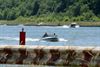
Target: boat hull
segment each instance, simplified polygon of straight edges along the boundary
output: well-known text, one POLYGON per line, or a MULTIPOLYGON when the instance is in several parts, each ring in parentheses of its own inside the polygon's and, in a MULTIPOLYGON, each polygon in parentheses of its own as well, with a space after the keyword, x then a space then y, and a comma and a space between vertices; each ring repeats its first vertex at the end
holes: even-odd
POLYGON ((43 40, 53 42, 58 42, 59 41, 58 38, 50 37, 45 37, 41 39, 43 40))

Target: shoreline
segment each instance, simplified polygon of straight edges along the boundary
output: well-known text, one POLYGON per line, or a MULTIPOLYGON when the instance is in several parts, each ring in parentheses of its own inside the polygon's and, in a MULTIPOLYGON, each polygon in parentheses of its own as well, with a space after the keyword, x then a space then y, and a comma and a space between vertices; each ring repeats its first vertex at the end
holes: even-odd
MULTIPOLYGON (((10 26, 21 26, 19 25, 26 26, 49 26, 53 27, 60 26, 64 26, 62 25, 44 25, 32 24, 0 24, 1 27, 1 25, 10 26)), ((95 25, 93 26, 89 25, 91 26, 87 25, 80 25, 80 27, 100 27, 99 25, 97 26, 95 25)))
MULTIPOLYGON (((14 26, 22 25, 25 26, 59 26, 69 25, 74 22, 72 22, 73 21, 65 22, 28 22, 18 21, 20 22, 16 21, 12 21, 0 20, 0 25, 14 26)), ((87 22, 80 21, 76 21, 75 23, 76 23, 81 27, 100 27, 100 22, 91 22, 87 21, 87 22)))

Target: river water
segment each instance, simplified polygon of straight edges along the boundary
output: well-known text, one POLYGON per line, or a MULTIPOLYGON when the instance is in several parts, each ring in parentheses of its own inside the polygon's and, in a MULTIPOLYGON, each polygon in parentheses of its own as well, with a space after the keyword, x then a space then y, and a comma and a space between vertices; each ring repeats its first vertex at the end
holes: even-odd
POLYGON ((12 26, 0 25, 0 45, 18 45, 19 43, 19 33, 23 27, 24 29, 24 30, 26 33, 26 45, 45 45, 56 46, 67 45, 82 46, 99 46, 100 44, 100 27, 83 27, 75 28, 71 28, 60 26, 25 26, 21 25, 17 26, 12 26), (59 42, 48 42, 41 40, 41 38, 46 31, 49 34, 57 33, 56 34, 58 37, 59 38, 59 42))
MULTIPOLYGON (((0 45, 18 45, 19 43, 19 33, 23 27, 26 33, 26 45, 45 45, 60 46, 65 45, 63 46, 67 45, 70 46, 68 45, 79 46, 95 46, 95 47, 100 45, 100 27, 83 27, 75 28, 71 28, 60 26, 51 27, 49 26, 21 26, 23 25, 16 26, 12 26, 0 25, 0 45), (48 42, 41 40, 41 38, 45 32, 49 33, 50 34, 56 33, 57 37, 58 35, 59 41, 60 42, 48 42)), ((25 65, 16 65, 0 64, 0 67, 52 67, 50 66, 41 66, 25 65)))

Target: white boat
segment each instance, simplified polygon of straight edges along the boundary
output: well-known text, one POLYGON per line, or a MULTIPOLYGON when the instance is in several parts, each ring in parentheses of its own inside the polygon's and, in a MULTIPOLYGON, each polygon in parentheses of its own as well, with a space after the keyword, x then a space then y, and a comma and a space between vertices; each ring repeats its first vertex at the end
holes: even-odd
POLYGON ((42 40, 53 42, 58 42, 59 41, 57 37, 57 35, 53 34, 55 35, 47 35, 42 37, 42 40))
POLYGON ((80 26, 76 23, 72 23, 68 26, 71 28, 79 28, 80 26))

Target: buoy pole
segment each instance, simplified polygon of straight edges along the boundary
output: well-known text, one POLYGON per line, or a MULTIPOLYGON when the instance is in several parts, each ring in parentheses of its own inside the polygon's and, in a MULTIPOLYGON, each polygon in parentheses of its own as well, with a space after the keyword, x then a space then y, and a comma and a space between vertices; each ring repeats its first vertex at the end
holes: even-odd
POLYGON ((26 36, 26 32, 24 32, 24 28, 22 28, 22 31, 20 33, 20 38, 19 45, 25 45, 26 36))

